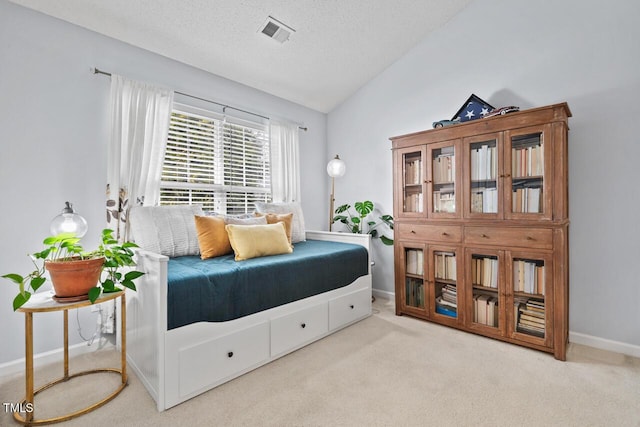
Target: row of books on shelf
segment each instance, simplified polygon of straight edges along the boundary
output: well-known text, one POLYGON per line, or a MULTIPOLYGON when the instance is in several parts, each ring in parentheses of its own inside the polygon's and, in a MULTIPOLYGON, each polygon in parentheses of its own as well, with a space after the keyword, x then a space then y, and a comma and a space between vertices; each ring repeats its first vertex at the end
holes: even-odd
POLYGON ((415 159, 405 159, 405 185, 416 185, 422 183, 422 161, 419 157, 415 159))
POLYGON ((545 270, 544 265, 541 261, 521 260, 513 260, 513 273, 514 291, 530 293, 531 294, 545 294, 545 270))
POLYGON ((479 257, 473 256, 471 262, 471 268, 472 282, 473 284, 491 288, 498 288, 498 259, 493 257, 479 257))
POLYGON ((422 250, 414 249, 409 249, 405 251, 406 267, 406 274, 412 274, 422 276, 424 273, 424 258, 422 250))
POLYGON ((494 327, 498 326, 499 315, 498 306, 498 297, 485 294, 477 294, 473 296, 474 306, 474 317, 473 322, 494 327))
POLYGON ((498 195, 497 188, 476 188, 472 190, 471 199, 471 212, 484 213, 496 213, 498 208, 498 195))
POLYGON ((407 278, 405 286, 405 305, 413 307, 424 308, 425 304, 424 285, 422 280, 407 278))
POLYGON ((455 194, 453 191, 449 190, 444 191, 440 190, 441 191, 433 191, 433 200, 434 204, 433 208, 434 212, 455 213, 455 194))
POLYGON ((446 315, 452 317, 457 317, 457 286, 450 284, 448 284, 442 287, 440 295, 436 297, 435 305, 436 313, 446 315))
POLYGON ((542 189, 539 187, 526 187, 524 188, 518 188, 513 191, 512 198, 512 206, 513 212, 535 213, 539 213, 542 205, 542 189))
POLYGON ((405 196, 404 201, 404 212, 418 212, 418 213, 423 211, 423 193, 412 193, 414 194, 409 194, 405 196))
POLYGON ((451 280, 453 281, 457 280, 456 263, 456 257, 454 253, 440 252, 434 252, 435 274, 435 278, 438 279, 451 280))
POLYGON ((455 181, 455 157, 452 152, 451 154, 442 154, 438 156, 433 159, 433 168, 432 172, 433 176, 433 182, 437 184, 440 183, 449 183, 455 181))
MULTIPOLYGON (((542 189, 537 187, 516 188, 512 194, 512 206, 513 212, 538 213, 541 211, 542 203, 542 189)), ((484 213, 496 213, 498 208, 498 193, 497 188, 476 188, 472 190, 471 199, 471 212, 484 213)))
POLYGON ((545 306, 544 301, 530 299, 528 300, 520 301, 515 304, 516 331, 529 334, 544 338, 545 332, 545 306))
POLYGON ((471 167, 471 181, 491 180, 495 180, 497 176, 497 164, 498 162, 496 146, 490 146, 485 144, 480 146, 473 146, 471 150, 471 157, 470 161, 471 167))
POLYGON ((512 148, 512 177, 518 177, 541 176, 544 172, 544 153, 543 146, 541 144, 533 146, 512 148))

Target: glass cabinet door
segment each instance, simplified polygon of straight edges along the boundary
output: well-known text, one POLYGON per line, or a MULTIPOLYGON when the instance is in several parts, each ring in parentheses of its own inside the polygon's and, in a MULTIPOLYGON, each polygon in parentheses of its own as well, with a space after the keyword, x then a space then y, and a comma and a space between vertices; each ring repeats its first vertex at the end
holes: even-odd
POLYGON ((467 186, 465 194, 465 217, 481 217, 496 218, 501 217, 502 213, 501 202, 502 204, 501 190, 502 186, 500 178, 502 173, 502 134, 491 134, 465 139, 465 152, 468 165, 468 174, 464 180, 467 186))
POLYGON ((504 256, 502 251, 487 249, 468 249, 466 250, 467 280, 470 284, 468 288, 468 296, 470 303, 467 307, 471 313, 467 323, 472 328, 481 329, 486 333, 502 335, 504 330, 501 309, 504 303, 501 290, 503 285, 501 275, 504 256))
POLYGON ((551 212, 550 199, 546 198, 546 181, 547 170, 545 166, 549 161, 550 153, 546 148, 545 139, 549 133, 548 126, 509 131, 506 138, 508 143, 506 147, 505 159, 508 163, 506 170, 511 171, 506 175, 507 183, 506 188, 509 193, 505 195, 507 218, 531 218, 532 216, 549 217, 551 212))
POLYGON ((460 207, 459 192, 457 187, 459 180, 459 168, 457 165, 457 156, 460 144, 456 142, 446 142, 430 146, 428 151, 431 164, 430 175, 428 182, 431 184, 430 191, 429 215, 433 217, 457 217, 460 207))
POLYGON ((512 315, 510 322, 511 337, 547 346, 551 341, 550 330, 547 326, 552 318, 552 291, 549 280, 553 270, 551 266, 552 260, 550 255, 542 254, 518 253, 512 252, 511 257, 509 277, 512 315))
POLYGON ((426 311, 428 294, 426 290, 424 255, 424 251, 423 247, 419 246, 412 247, 401 244, 402 264, 404 287, 402 291, 402 305, 408 312, 412 311, 417 314, 426 315, 426 311))
POLYGON ((429 258, 433 270, 432 275, 433 280, 429 281, 434 284, 432 288, 433 295, 431 311, 433 316, 437 318, 441 321, 453 321, 455 324, 460 317, 458 308, 460 307, 458 295, 458 276, 457 251, 443 248, 431 248, 429 258))
POLYGON ((415 217, 425 215, 425 207, 426 201, 425 196, 426 173, 424 161, 426 149, 421 148, 400 149, 397 154, 400 165, 397 169, 402 175, 395 180, 400 184, 399 194, 402 194, 402 199, 398 202, 400 205, 396 207, 398 215, 402 217, 415 217))

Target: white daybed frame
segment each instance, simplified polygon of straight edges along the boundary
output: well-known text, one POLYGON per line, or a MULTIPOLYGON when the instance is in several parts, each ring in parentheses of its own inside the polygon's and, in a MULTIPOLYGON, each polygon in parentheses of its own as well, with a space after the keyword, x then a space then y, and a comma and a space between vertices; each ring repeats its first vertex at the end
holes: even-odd
MULTIPOLYGON (((159 411, 167 409, 328 335, 371 314, 372 279, 369 262, 369 273, 346 286, 227 322, 199 322, 167 331, 167 267, 168 257, 145 251, 138 251, 138 269, 146 273, 137 283, 137 292, 127 291, 127 359, 130 366, 155 400, 159 411)), ((369 251, 370 235, 306 231, 307 239, 336 241, 362 245, 369 251)))

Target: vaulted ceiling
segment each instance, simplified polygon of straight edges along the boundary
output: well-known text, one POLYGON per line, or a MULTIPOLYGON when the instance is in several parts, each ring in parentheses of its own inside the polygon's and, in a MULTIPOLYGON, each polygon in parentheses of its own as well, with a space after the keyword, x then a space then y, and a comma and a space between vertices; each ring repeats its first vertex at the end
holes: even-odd
POLYGON ((402 56, 430 33, 439 29, 473 0, 106 0, 10 0, 16 3, 243 84, 322 112, 330 111, 402 56), (281 44, 260 32, 269 15, 295 30, 287 41, 281 44))

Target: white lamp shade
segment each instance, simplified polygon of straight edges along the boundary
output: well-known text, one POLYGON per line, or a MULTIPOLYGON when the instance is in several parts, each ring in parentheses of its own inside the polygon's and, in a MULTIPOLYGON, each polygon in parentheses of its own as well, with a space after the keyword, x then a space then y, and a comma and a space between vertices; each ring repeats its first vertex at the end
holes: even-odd
POLYGON ((346 166, 345 162, 340 159, 337 154, 336 157, 330 161, 327 165, 327 172, 330 177, 340 177, 344 175, 346 171, 346 166))
POLYGON ((85 219, 74 211, 70 203, 66 201, 66 205, 61 214, 60 214, 53 219, 50 226, 50 230, 53 236, 63 233, 73 233, 77 237, 81 237, 85 235, 88 229, 88 225, 85 219))

